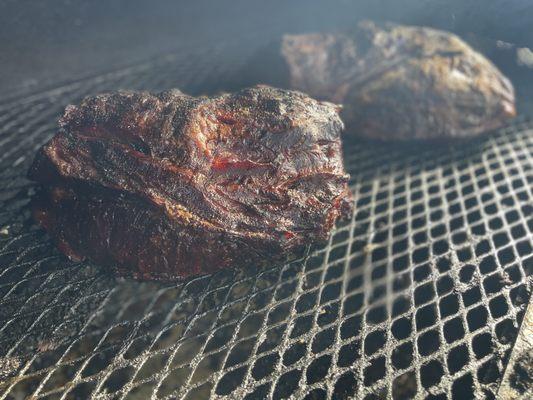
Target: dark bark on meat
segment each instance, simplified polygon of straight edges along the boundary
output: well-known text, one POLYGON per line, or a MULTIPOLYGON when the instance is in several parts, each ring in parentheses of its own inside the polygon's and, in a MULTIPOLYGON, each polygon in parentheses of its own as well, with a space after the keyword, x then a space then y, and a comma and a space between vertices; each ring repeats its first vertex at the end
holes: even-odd
POLYGON ((428 28, 403 26, 390 24, 380 26, 365 20, 351 32, 285 35, 277 45, 272 45, 248 67, 251 71, 258 67, 254 80, 300 90, 316 98, 343 104, 342 118, 350 133, 376 139, 426 139, 473 136, 502 125, 506 119, 515 115, 514 90, 509 80, 501 74, 493 64, 453 34, 428 28))
POLYGON ((174 91, 154 95, 146 92, 123 92, 101 95, 85 99, 80 106, 69 106, 60 122, 60 131, 38 154, 30 171, 30 177, 44 186, 34 203, 34 216, 57 242, 61 251, 76 261, 87 258, 116 267, 121 274, 144 279, 176 279, 226 268, 283 260, 301 252, 306 245, 326 240, 336 220, 351 211, 351 198, 341 158, 339 134, 342 125, 334 105, 316 101, 303 94, 266 87, 256 87, 233 94, 196 98, 174 91))

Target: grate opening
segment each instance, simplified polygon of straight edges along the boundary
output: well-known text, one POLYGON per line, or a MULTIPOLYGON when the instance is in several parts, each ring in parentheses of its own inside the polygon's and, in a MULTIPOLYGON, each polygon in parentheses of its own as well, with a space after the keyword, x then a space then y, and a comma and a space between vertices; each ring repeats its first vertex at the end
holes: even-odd
POLYGON ((345 165, 352 176, 350 184, 357 207, 351 220, 338 226, 327 244, 312 250, 307 258, 286 265, 221 272, 175 284, 143 283, 114 279, 103 269, 89 263, 74 266, 57 253, 46 236, 29 219, 28 201, 35 188, 24 177, 34 151, 54 133, 57 118, 66 104, 76 102, 85 95, 118 88, 166 88, 176 86, 194 94, 234 86, 235 60, 242 60, 258 45, 251 37, 250 42, 213 47, 203 51, 189 49, 142 65, 81 81, 38 94, 0 104, 0 400, 32 396, 36 398, 99 398, 103 399, 180 398, 191 399, 224 397, 253 399, 276 398, 422 398, 433 399, 481 397, 494 398, 531 293, 533 218, 531 164, 533 153, 533 127, 522 121, 472 142, 434 147, 414 144, 395 146, 347 139, 345 145, 345 165))

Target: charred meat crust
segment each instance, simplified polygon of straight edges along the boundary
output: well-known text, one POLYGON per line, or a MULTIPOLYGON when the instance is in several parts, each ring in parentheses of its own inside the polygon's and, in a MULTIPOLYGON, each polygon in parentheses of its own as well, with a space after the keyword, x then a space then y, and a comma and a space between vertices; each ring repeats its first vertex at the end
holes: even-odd
POLYGON ((306 245, 326 240, 337 219, 351 211, 351 195, 347 186, 348 176, 343 169, 339 135, 342 125, 334 105, 316 101, 301 93, 259 86, 232 94, 194 98, 177 91, 152 94, 145 92, 118 92, 87 98, 78 106, 67 107, 56 136, 40 150, 29 172, 30 178, 42 184, 43 188, 34 202, 34 214, 37 220, 55 239, 61 251, 76 260, 88 258, 117 267, 121 273, 144 279, 175 279, 225 268, 283 259, 301 251, 306 245))

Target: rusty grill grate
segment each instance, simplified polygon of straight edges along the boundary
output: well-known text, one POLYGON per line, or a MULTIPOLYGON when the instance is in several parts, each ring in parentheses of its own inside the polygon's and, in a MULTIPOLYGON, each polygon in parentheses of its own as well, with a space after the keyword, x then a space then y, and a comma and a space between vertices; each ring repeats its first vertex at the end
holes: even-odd
POLYGON ((494 398, 531 294, 533 211, 533 124, 522 121, 473 142, 438 146, 410 145, 394 146, 349 140, 345 145, 345 160, 357 206, 351 222, 338 227, 327 245, 314 251, 305 259, 274 268, 225 271, 179 284, 140 283, 115 279, 93 264, 73 265, 60 256, 44 233, 30 221, 28 203, 34 186, 23 177, 35 150, 53 134, 58 117, 65 105, 92 93, 115 88, 165 88, 177 86, 192 94, 231 86, 231 62, 240 49, 213 47, 202 52, 186 50, 147 63, 62 86, 42 93, 0 103, 0 399, 20 399, 31 395, 45 399, 81 399, 212 398, 223 397, 255 399, 270 398, 391 398, 466 399, 474 396, 494 398))

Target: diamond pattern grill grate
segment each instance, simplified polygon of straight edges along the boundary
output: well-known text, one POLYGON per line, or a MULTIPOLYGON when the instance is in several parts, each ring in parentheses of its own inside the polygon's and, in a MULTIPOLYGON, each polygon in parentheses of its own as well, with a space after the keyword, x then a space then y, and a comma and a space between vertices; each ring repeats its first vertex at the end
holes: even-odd
POLYGON ((350 222, 337 227, 328 244, 311 252, 308 258, 277 267, 222 272, 175 285, 116 280, 95 264, 73 265, 58 254, 45 234, 30 221, 28 203, 34 186, 23 177, 36 149, 54 133, 56 121, 65 105, 89 94, 116 88, 159 88, 180 87, 191 94, 231 86, 231 62, 243 47, 211 47, 201 53, 190 49, 141 65, 84 80, 38 94, 0 103, 0 399, 19 399, 30 395, 44 399, 112 399, 181 398, 192 399, 224 397, 253 399, 272 398, 391 398, 464 399, 476 396, 494 399, 531 293, 533 210, 533 125, 523 121, 472 142, 438 146, 378 144, 351 140, 345 142, 345 163, 350 175, 357 208, 350 222))

